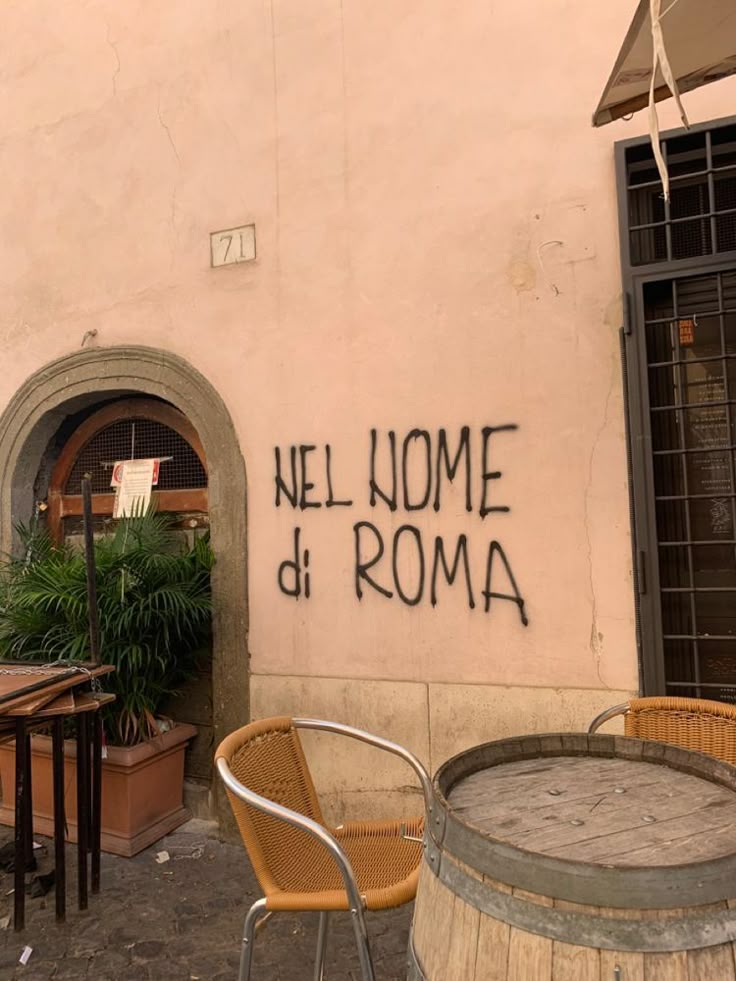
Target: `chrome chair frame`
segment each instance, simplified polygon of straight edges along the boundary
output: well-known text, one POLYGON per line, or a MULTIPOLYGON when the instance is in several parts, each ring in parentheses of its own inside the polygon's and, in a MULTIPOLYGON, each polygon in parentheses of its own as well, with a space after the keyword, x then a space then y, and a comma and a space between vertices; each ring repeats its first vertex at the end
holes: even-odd
MULTIPOLYGON (((218 758, 216 764, 220 778, 230 791, 250 806, 306 832, 324 846, 334 860, 345 884, 356 940, 363 981, 376 981, 365 919, 365 900, 360 894, 356 878, 347 855, 332 834, 317 822, 291 809, 278 804, 248 789, 235 778, 224 759, 218 758)), ((415 755, 403 747, 383 738, 350 726, 318 719, 296 718, 291 721, 295 729, 309 729, 347 736, 400 757, 414 770, 420 781, 427 814, 431 799, 431 782, 427 771, 415 755)), ((244 923, 239 974, 239 981, 250 981, 255 935, 273 914, 266 909, 267 901, 264 896, 250 907, 244 923)), ((314 981, 323 981, 329 921, 329 911, 323 910, 320 914, 314 981)))
POLYGON ((598 714, 592 721, 587 730, 588 734, 592 734, 606 722, 615 717, 621 715, 626 715, 630 709, 629 703, 625 702, 611 707, 598 714))

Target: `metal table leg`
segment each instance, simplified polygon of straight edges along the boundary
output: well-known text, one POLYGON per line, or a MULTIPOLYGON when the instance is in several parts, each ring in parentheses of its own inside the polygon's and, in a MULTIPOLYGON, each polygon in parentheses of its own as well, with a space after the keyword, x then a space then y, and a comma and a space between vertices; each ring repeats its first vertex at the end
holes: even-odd
POLYGON ((65 829, 66 823, 64 791, 64 719, 61 715, 53 720, 52 734, 54 821, 56 922, 61 922, 65 921, 65 898, 66 878, 65 855, 65 829))
POLYGON ((14 866, 14 931, 23 931, 25 924, 25 876, 26 854, 26 820, 25 811, 28 805, 26 781, 27 775, 26 754, 27 750, 26 727, 25 720, 20 717, 16 719, 16 753, 15 782, 16 786, 14 840, 15 847, 14 866))
POLYGON ((99 709, 91 713, 90 724, 92 731, 92 784, 91 807, 91 890, 93 894, 98 893, 100 888, 101 818, 102 745, 102 717, 99 709))
POLYGON ((33 819, 32 796, 32 768, 31 737, 28 726, 26 724, 25 737, 25 779, 24 790, 25 796, 24 819, 24 872, 33 868, 33 819))
POLYGON ((81 911, 87 909, 88 903, 88 865, 87 861, 89 844, 89 762, 89 731, 86 713, 80 713, 77 717, 77 824, 78 844, 77 848, 78 856, 78 906, 81 911))

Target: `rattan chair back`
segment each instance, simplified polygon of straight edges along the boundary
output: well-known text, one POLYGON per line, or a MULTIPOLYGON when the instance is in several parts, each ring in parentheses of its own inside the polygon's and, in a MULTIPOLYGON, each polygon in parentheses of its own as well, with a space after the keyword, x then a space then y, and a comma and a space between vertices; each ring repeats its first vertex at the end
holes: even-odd
POLYGON ((624 721, 625 735, 671 743, 687 749, 699 751, 736 766, 736 707, 729 704, 702 699, 692 699, 676 697, 650 697, 631 700, 624 721))
MULTIPOLYGON (((287 716, 258 721, 239 729, 224 740, 218 750, 218 757, 224 758, 236 779, 259 795, 323 824, 323 817, 298 733, 287 716)), ((228 796, 245 846, 260 884, 266 895, 285 889, 293 889, 295 873, 299 864, 321 847, 303 831, 251 807, 229 791, 228 796)))

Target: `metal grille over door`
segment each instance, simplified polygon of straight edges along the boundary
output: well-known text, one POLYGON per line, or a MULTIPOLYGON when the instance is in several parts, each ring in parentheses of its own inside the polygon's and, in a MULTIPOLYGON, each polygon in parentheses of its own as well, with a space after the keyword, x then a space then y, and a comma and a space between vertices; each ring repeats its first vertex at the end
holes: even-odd
POLYGON ((736 271, 644 283, 643 288, 649 414, 665 679, 667 693, 736 701, 736 373, 736 271))
POLYGON ((115 499, 111 483, 113 464, 122 460, 155 458, 161 461, 158 479, 152 499, 158 510, 176 515, 191 528, 206 525, 208 508, 208 476, 204 452, 198 435, 185 416, 172 406, 157 400, 132 398, 110 403, 94 412, 81 423, 62 448, 49 480, 48 503, 49 527, 54 538, 60 542, 67 531, 75 533, 82 512, 81 479, 86 472, 92 477, 92 513, 103 521, 112 517, 115 499))
POLYGON ((64 489, 64 494, 81 494, 81 480, 85 473, 91 474, 93 493, 109 493, 112 464, 118 460, 156 458, 162 460, 157 487, 161 490, 191 489, 207 487, 207 475, 197 454, 183 436, 164 424, 155 420, 143 418, 116 421, 95 434, 77 457, 64 489))

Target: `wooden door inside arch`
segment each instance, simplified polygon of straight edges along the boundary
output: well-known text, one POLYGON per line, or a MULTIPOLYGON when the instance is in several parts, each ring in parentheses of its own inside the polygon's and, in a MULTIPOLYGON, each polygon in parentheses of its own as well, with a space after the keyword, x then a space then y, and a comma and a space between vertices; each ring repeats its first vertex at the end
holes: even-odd
POLYGON ((169 404, 150 399, 130 398, 110 403, 88 416, 73 432, 61 450, 51 473, 48 496, 48 520, 51 533, 58 542, 78 531, 82 512, 81 479, 87 473, 91 476, 93 512, 99 524, 112 519, 115 498, 110 486, 113 464, 121 460, 155 458, 161 459, 159 479, 153 498, 157 510, 174 515, 177 525, 193 530, 208 525, 207 464, 199 437, 185 416, 169 404))
MULTIPOLYGON (((54 540, 81 544, 82 528, 81 479, 86 474, 90 474, 92 485, 92 505, 96 533, 103 533, 113 522, 114 496, 110 485, 113 465, 121 460, 154 458, 160 460, 159 477, 151 499, 157 510, 170 515, 177 530, 188 541, 206 532, 209 526, 207 461, 198 434, 187 418, 169 403, 153 399, 131 397, 110 402, 88 415, 74 430, 61 448, 51 471, 48 488, 48 528, 54 540)), ((188 779, 209 785, 214 738, 213 730, 211 656, 203 657, 196 676, 177 697, 164 706, 162 715, 197 725, 199 734, 186 754, 185 774, 188 779)))

